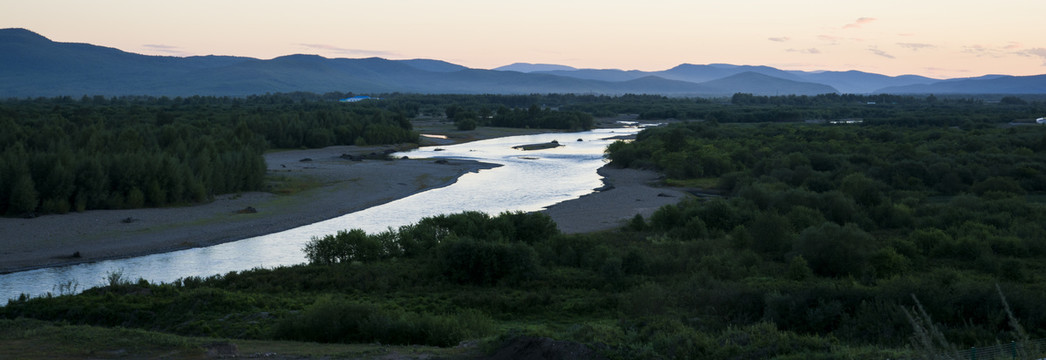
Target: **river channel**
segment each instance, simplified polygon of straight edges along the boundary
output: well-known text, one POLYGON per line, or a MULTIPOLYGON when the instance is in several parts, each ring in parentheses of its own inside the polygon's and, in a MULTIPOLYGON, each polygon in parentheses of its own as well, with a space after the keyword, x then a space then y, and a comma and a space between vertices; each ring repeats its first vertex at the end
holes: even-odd
POLYGON ((575 133, 555 133, 498 138, 447 146, 425 147, 394 155, 415 158, 440 158, 473 160, 502 165, 496 168, 464 175, 451 185, 423 192, 384 204, 324 221, 280 232, 212 246, 130 258, 32 270, 0 275, 0 304, 24 294, 35 296, 78 292, 88 288, 103 285, 109 275, 116 273, 128 280, 144 279, 153 283, 169 282, 186 277, 204 277, 236 271, 294 265, 306 262, 301 248, 312 238, 347 229, 359 228, 371 233, 410 224, 429 216, 475 210, 494 215, 506 211, 534 211, 590 193, 603 184, 596 170, 605 164, 604 151, 611 142, 608 138, 638 132, 635 128, 618 129, 604 129, 575 133), (550 142, 557 140, 562 146, 550 149, 526 151, 511 148, 518 145, 550 142))

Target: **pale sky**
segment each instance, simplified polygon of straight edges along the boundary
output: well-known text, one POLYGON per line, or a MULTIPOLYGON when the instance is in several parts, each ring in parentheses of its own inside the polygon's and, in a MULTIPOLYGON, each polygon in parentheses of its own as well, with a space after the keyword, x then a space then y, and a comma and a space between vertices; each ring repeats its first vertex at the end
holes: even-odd
POLYGON ((90 43, 148 55, 235 55, 267 59, 288 54, 316 54, 331 58, 381 57, 391 59, 429 58, 443 60, 474 68, 488 69, 516 62, 563 64, 581 68, 610 68, 656 71, 682 64, 730 63, 740 65, 766 65, 788 70, 858 70, 892 75, 915 74, 933 77, 969 77, 990 74, 1031 75, 1046 73, 1046 0, 903 0, 848 1, 832 0, 728 0, 722 1, 684 0, 368 0, 364 1, 306 0, 285 1, 265 0, 0 0, 0 28, 23 27, 56 41, 90 43))

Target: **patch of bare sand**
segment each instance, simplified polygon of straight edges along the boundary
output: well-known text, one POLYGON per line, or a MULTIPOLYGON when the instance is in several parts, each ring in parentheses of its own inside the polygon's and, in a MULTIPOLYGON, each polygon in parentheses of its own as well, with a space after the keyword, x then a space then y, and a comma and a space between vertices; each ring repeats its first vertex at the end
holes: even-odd
POLYGON ((429 189, 451 184, 462 174, 496 166, 478 162, 453 160, 441 165, 429 160, 371 160, 355 161, 343 158, 341 154, 366 155, 373 153, 380 155, 387 147, 361 147, 339 146, 330 148, 274 152, 265 155, 270 175, 279 178, 310 183, 317 187, 291 195, 277 195, 261 192, 223 195, 206 204, 180 207, 123 210, 103 210, 44 216, 31 219, 0 218, 0 273, 67 264, 135 256, 233 241, 280 231, 328 219, 384 203, 429 189), (257 213, 239 213, 247 207, 253 207, 257 213))
POLYGON ((682 190, 668 187, 660 187, 656 185, 661 176, 659 173, 647 170, 623 169, 604 166, 597 171, 604 177, 605 189, 579 198, 554 205, 543 211, 555 221, 563 233, 583 233, 615 229, 624 225, 638 213, 648 218, 659 208, 665 205, 677 203, 690 195, 682 190))

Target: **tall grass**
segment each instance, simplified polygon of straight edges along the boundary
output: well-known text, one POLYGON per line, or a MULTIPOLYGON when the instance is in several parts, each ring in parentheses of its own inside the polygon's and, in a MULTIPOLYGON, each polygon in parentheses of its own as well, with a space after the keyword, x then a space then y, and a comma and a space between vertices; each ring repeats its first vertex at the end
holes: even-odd
MULTIPOLYGON (((912 298, 915 303, 915 307, 912 311, 902 308, 905 315, 912 326, 914 331, 911 341, 916 357, 924 359, 953 359, 958 360, 968 358, 960 354, 957 347, 950 343, 937 325, 932 319, 916 296, 912 294, 912 298)), ((1011 328, 1015 341, 1013 357, 1021 359, 1039 359, 1041 352, 1038 343, 1031 340, 1029 335, 1013 313, 1005 296, 997 282, 995 286, 1007 317, 1008 324, 1011 328)))
POLYGON ((911 297, 915 303, 915 309, 911 311, 902 307, 903 312, 913 327, 914 333, 911 340, 911 344, 916 351, 916 355, 920 358, 927 359, 953 359, 957 360, 962 358, 957 349, 953 344, 949 343, 916 296, 912 293, 911 297))

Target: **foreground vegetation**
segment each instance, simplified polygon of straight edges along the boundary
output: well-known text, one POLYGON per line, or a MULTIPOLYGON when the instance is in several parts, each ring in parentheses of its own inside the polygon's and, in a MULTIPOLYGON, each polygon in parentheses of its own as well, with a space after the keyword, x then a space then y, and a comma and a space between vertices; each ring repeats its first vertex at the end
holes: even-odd
POLYGON ((1042 278, 1046 209, 1042 201, 1046 129, 1039 127, 997 127, 974 130, 928 127, 912 129, 893 126, 718 126, 713 123, 687 123, 646 131, 635 142, 612 145, 609 156, 620 166, 657 168, 683 184, 692 179, 715 178, 723 198, 685 202, 658 210, 647 224, 637 220, 634 229, 655 233, 665 241, 704 243, 700 264, 707 266, 714 283, 725 282, 731 290, 754 289, 753 279, 784 277, 800 282, 788 287, 780 280, 754 282, 771 288, 755 292, 763 300, 747 312, 771 319, 779 327, 807 333, 828 334, 846 342, 900 344, 908 338, 911 326, 901 310, 912 305, 911 293, 924 303, 933 320, 942 323, 944 336, 963 348, 1019 340, 994 286, 999 283, 1014 312, 1033 338, 1045 336, 1043 310, 1036 298, 1043 296, 1042 278), (874 341, 863 336, 870 333, 876 334, 874 341))
MULTIPOLYGON (((310 264, 180 280, 168 285, 133 282, 111 274, 109 287, 90 289, 79 295, 15 300, 1 310, 0 337, 32 338, 24 329, 82 329, 127 331, 146 337, 161 336, 167 349, 201 349, 200 338, 336 343, 421 344, 446 348, 478 338, 490 350, 525 335, 583 343, 608 358, 796 358, 935 358, 965 349, 1015 342, 1024 358, 1038 358, 1043 354, 1026 340, 1046 337, 1046 287, 1041 274, 1046 267, 1046 158, 1046 126, 999 126, 1003 119, 978 117, 999 108, 1025 118, 1041 104, 984 104, 898 97, 881 118, 854 125, 689 122, 645 130, 634 142, 612 144, 607 155, 615 166, 657 169, 672 183, 693 187, 697 197, 661 209, 648 219, 637 217, 619 231, 576 235, 561 235, 547 215, 508 212, 495 216, 472 212, 427 218, 418 223, 372 235, 353 229, 312 240, 304 249, 310 264), (936 106, 946 109, 981 108, 945 123, 904 121, 904 114, 936 106)), ((714 105, 734 114, 812 98, 739 98, 753 105, 714 105)), ((828 103, 825 108, 864 109, 867 98, 828 103)), ((778 112, 806 106, 784 104, 778 112)))
MULTIPOLYGON (((201 279, 189 278, 170 284, 131 283, 111 275, 109 286, 70 296, 15 300, 0 311, 3 318, 36 318, 61 324, 132 328, 196 337, 450 346, 469 339, 484 339, 493 346, 520 335, 553 337, 587 344, 612 358, 767 358, 906 357, 920 355, 908 346, 913 324, 904 314, 919 298, 947 339, 960 348, 988 345, 1042 335, 1041 299, 1043 288, 1035 275, 1016 282, 979 269, 966 269, 947 259, 932 261, 888 275, 821 274, 819 264, 798 254, 786 260, 768 256, 743 243, 739 231, 707 237, 680 237, 687 229, 656 230, 666 207, 648 223, 637 220, 629 226, 649 230, 561 236, 546 215, 507 213, 493 218, 476 212, 427 218, 420 223, 376 234, 348 231, 313 240, 305 250, 312 264, 268 270, 254 270, 201 279), (1029 333, 1021 333, 1012 326, 1004 300, 1029 333)), ((853 226, 819 225, 815 230, 835 234, 821 241, 875 241, 853 226)), ((885 246, 870 258, 869 272, 880 264, 905 263, 904 256, 885 246), (885 251, 894 259, 876 260, 885 251)))
POLYGON ((689 272, 672 269, 691 261, 689 244, 650 247, 648 242, 635 243, 630 234, 575 236, 560 236, 548 217, 540 214, 508 213, 492 218, 476 212, 427 219, 418 224, 379 234, 348 232, 315 240, 307 253, 314 263, 301 266, 227 274, 206 279, 188 278, 172 284, 128 283, 114 276, 109 287, 91 289, 79 295, 15 300, 0 312, 5 318, 36 318, 64 324, 133 328, 190 336, 257 339, 451 346, 468 339, 486 339, 494 344, 517 335, 545 336, 590 344, 612 357, 629 358, 709 356, 718 357, 819 354, 832 351, 855 354, 890 354, 892 350, 846 345, 830 337, 788 331, 760 318, 734 318, 721 315, 697 320, 691 305, 705 301, 697 295, 717 293, 716 289, 700 289, 689 272), (698 290, 701 294, 677 297, 680 293, 698 290))
POLYGON ((115 327, 72 325, 23 318, 14 320, 0 319, 0 359, 77 359, 82 358, 99 359, 114 358, 127 359, 205 359, 239 357, 261 357, 273 359, 343 358, 360 359, 377 359, 398 356, 402 358, 419 358, 424 356, 444 358, 461 357, 474 353, 474 349, 464 348, 441 348, 422 346, 392 346, 377 344, 323 344, 293 341, 254 340, 182 336, 153 331, 115 327))

